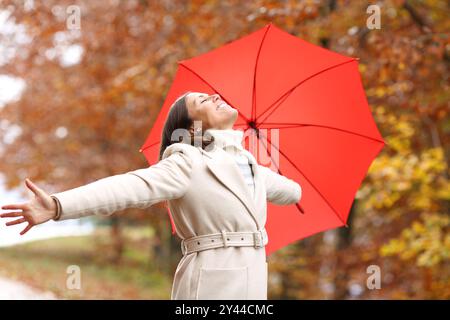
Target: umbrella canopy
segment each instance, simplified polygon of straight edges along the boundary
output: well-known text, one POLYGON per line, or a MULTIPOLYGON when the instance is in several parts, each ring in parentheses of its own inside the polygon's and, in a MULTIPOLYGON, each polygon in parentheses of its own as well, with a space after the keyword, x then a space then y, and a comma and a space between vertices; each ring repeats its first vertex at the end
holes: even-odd
POLYGON ((186 91, 204 92, 210 94, 217 93, 231 106, 240 112, 234 129, 250 130, 273 160, 268 165, 260 160, 261 151, 250 150, 261 165, 267 165, 300 184, 302 188, 302 197, 299 205, 279 206, 269 203, 266 228, 270 239, 266 249, 267 255, 292 242, 320 232, 345 225, 356 193, 370 165, 385 143, 373 119, 362 84, 358 66, 358 59, 339 54, 307 42, 284 31, 270 23, 263 28, 221 47, 188 60, 179 61, 174 81, 150 133, 141 149, 150 164, 157 162, 162 129, 170 107, 175 100, 186 91))

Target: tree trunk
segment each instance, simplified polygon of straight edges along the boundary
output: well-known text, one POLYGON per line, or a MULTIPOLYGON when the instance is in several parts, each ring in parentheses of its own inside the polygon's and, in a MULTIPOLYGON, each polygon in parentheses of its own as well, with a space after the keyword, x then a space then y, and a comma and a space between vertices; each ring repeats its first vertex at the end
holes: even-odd
POLYGON ((124 248, 124 242, 123 237, 121 231, 119 218, 116 216, 112 216, 111 221, 111 236, 113 248, 112 262, 115 264, 119 264, 121 262, 123 250, 124 248))

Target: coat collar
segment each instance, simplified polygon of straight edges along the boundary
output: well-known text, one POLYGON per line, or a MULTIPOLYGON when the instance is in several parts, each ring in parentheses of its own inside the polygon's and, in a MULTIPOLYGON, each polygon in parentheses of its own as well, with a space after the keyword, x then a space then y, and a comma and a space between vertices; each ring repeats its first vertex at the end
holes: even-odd
POLYGON ((255 193, 253 198, 237 165, 232 157, 225 151, 221 147, 213 146, 205 149, 198 148, 205 157, 205 161, 209 169, 216 178, 226 187, 243 203, 254 220, 259 231, 264 225, 265 221, 262 221, 258 214, 263 209, 262 206, 265 200, 263 185, 260 175, 257 161, 251 153, 244 149, 243 152, 247 154, 253 171, 255 187, 255 193))
POLYGON ((205 131, 205 135, 212 135, 214 138, 214 145, 223 149, 231 147, 235 147, 239 151, 245 150, 242 146, 243 135, 243 131, 239 130, 229 129, 208 129, 205 131))

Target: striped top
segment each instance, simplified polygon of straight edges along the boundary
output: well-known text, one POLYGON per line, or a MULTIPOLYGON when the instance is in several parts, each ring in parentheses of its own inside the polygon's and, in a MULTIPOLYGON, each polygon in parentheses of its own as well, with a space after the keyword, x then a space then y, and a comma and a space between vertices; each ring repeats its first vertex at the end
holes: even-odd
POLYGON ((249 189, 251 196, 254 197, 254 183, 253 172, 246 153, 242 151, 246 150, 242 146, 243 132, 239 130, 229 129, 209 129, 207 130, 214 138, 214 144, 224 150, 233 157, 243 177, 245 182, 249 189))
POLYGON ((234 154, 233 156, 243 176, 245 181, 251 192, 253 198, 254 194, 254 182, 253 173, 247 158, 245 155, 239 154, 234 154))

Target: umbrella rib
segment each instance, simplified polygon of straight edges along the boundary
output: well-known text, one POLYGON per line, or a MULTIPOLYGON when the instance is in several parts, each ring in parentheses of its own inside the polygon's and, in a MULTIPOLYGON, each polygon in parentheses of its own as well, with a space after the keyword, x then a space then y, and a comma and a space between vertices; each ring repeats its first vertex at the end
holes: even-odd
POLYGON ((260 53, 262 49, 263 44, 267 34, 270 28, 271 24, 269 24, 265 31, 259 47, 255 63, 253 80, 252 99, 251 120, 251 121, 255 121, 256 119, 256 80, 257 68, 259 60, 260 53))
MULTIPOLYGON (((301 213, 304 214, 304 210, 300 205, 299 203, 295 203, 296 206, 301 213)), ((261 140, 261 141, 264 145, 269 154, 271 159, 273 160, 273 159, 272 155, 270 151, 267 147, 268 146, 264 143, 265 142, 261 140)), ((279 166, 277 166, 277 170, 282 174, 281 170, 280 170, 279 166)), ((258 137, 259 139, 259 136, 258 137)))
MULTIPOLYGON (((287 155, 282 152, 276 145, 272 144, 270 139, 267 137, 265 137, 268 142, 271 146, 274 146, 281 155, 304 177, 316 191, 320 196, 327 204, 342 223, 343 225, 347 226, 347 223, 343 221, 343 220, 333 207, 316 187, 312 182, 287 156, 287 155)), ((259 135, 263 135, 260 132, 259 135)), ((263 143, 264 145, 264 141, 261 140, 263 143)), ((281 172, 278 167, 279 172, 280 171, 281 174, 281 172)), ((266 148, 268 150, 267 145, 266 148)))
MULTIPOLYGON (((195 75, 205 83, 212 89, 217 93, 219 93, 219 91, 214 88, 210 83, 203 78, 197 73, 187 66, 185 65, 181 62, 180 64, 195 75)), ((248 119, 241 113, 239 109, 235 108, 238 112, 239 115, 247 122, 249 122, 249 119, 248 119)), ((230 105, 232 104, 221 94, 220 95, 224 101, 230 105)))
POLYGON ((159 143, 161 142, 159 141, 154 143, 153 143, 145 147, 140 149, 139 151, 141 152, 151 147, 153 147, 153 146, 158 144, 159 143))
POLYGON ((288 90, 282 95, 280 97, 258 116, 256 121, 260 123, 264 122, 268 117, 282 105, 282 103, 276 104, 279 101, 284 97, 285 98, 283 101, 288 97, 284 96, 289 96, 295 89, 307 81, 320 74, 332 69, 343 65, 354 61, 358 61, 358 59, 357 58, 353 58, 349 60, 329 67, 322 70, 312 75, 301 81, 290 89, 288 90), (270 110, 271 109, 272 109, 270 112, 263 120, 259 121, 259 120, 264 114, 270 110))
MULTIPOLYGON (((329 126, 313 124, 290 123, 289 123, 262 123, 265 125, 288 125, 285 127, 271 127, 268 129, 284 129, 300 127, 314 127, 325 128, 333 130, 341 131, 346 133, 355 135, 379 142, 384 143, 385 145, 386 142, 366 135, 343 129, 329 126)), ((258 128, 263 129, 265 128, 260 128, 260 126, 258 126, 258 128)))

